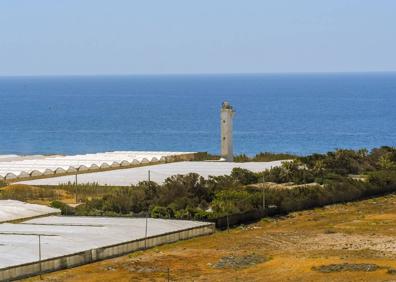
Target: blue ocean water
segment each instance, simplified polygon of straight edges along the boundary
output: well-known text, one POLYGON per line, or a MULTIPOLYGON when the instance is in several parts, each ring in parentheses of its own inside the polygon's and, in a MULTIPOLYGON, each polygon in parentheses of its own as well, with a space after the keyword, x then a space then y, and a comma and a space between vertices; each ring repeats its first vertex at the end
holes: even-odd
POLYGON ((236 108, 234 139, 236 153, 254 154, 261 151, 284 152, 303 154, 328 151, 337 148, 370 148, 383 145, 396 146, 396 73, 356 74, 210 75, 172 76, 112 76, 72 77, 0 77, 0 154, 62 153, 67 154, 119 150, 154 150, 207 151, 216 154, 219 150, 219 110, 223 100, 228 100, 236 108))

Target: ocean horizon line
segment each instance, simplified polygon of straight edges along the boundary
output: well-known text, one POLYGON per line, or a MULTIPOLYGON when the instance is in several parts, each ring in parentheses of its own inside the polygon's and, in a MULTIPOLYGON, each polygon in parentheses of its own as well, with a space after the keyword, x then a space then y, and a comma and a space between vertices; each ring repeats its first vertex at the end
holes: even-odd
POLYGON ((112 74, 30 74, 14 75, 0 74, 0 78, 53 78, 76 77, 180 77, 201 76, 205 77, 212 76, 216 77, 221 76, 270 76, 274 75, 278 76, 284 76, 297 75, 295 76, 306 75, 318 76, 325 75, 348 75, 373 74, 371 75, 380 74, 396 74, 396 70, 389 71, 388 70, 384 71, 328 71, 306 72, 245 72, 237 73, 239 72, 219 73, 197 73, 146 73, 112 74))

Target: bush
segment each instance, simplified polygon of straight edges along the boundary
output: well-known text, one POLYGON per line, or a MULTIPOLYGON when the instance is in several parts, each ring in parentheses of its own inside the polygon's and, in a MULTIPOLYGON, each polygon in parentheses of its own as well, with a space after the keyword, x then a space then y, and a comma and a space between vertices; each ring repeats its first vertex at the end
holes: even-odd
POLYGON ((248 162, 252 160, 252 159, 248 157, 248 156, 244 154, 242 154, 234 156, 234 162, 248 162))
POLYGON ((299 157, 296 156, 296 155, 284 153, 274 153, 266 152, 262 152, 257 154, 256 155, 252 160, 252 161, 261 162, 267 162, 281 160, 293 160, 299 157))
POLYGON ((234 162, 267 162, 281 160, 292 160, 297 158, 297 156, 295 155, 284 153, 283 153, 262 152, 257 154, 253 157, 250 157, 244 154, 242 154, 234 156, 234 162))
POLYGON ((212 218, 213 218, 214 214, 214 213, 201 210, 198 210, 194 215, 194 219, 197 220, 208 220, 212 218))
MULTIPOLYGON (((205 179, 197 174, 177 175, 167 178, 164 184, 160 185, 153 182, 145 181, 130 187, 97 186, 97 184, 79 185, 77 189, 85 204, 73 209, 62 203, 52 202, 62 209, 62 214, 93 215, 143 215, 149 211, 151 217, 207 220, 230 214, 251 212, 262 208, 264 198, 266 207, 271 207, 274 212, 286 213, 336 203, 357 200, 362 198, 396 191, 396 149, 388 147, 383 147, 372 151, 362 150, 339 150, 325 154, 314 154, 309 156, 296 158, 292 161, 285 162, 279 167, 275 167, 260 173, 256 173, 240 168, 233 169, 231 175, 215 176, 205 179), (262 181, 262 177, 268 182, 284 183, 291 182, 298 185, 269 188, 256 185, 249 185, 262 181), (349 175, 357 173, 365 175, 353 176, 349 175), (204 211, 210 209, 214 212, 204 211)), ((66 185, 60 188, 74 193, 76 187, 72 185, 66 185)), ((27 190, 19 194, 28 197, 33 191, 27 190)), ((246 155, 240 155, 240 159, 247 159, 246 155)), ((268 155, 262 153, 263 158, 268 155)))
POLYGON ((151 211, 150 213, 152 218, 172 218, 174 217, 174 213, 172 209, 170 208, 159 206, 155 206, 151 211))
POLYGON ((54 208, 59 209, 61 210, 61 214, 64 215, 75 215, 75 209, 64 203, 59 201, 54 201, 50 203, 50 206, 54 208))
POLYGON ((249 192, 244 190, 224 190, 216 194, 215 198, 212 203, 212 207, 213 211, 221 215, 236 213, 241 213, 252 210, 256 208, 255 202, 255 194, 249 192))
POLYGON ((231 174, 231 176, 234 180, 243 185, 246 185, 256 183, 258 182, 258 175, 246 169, 238 168, 233 168, 231 174))

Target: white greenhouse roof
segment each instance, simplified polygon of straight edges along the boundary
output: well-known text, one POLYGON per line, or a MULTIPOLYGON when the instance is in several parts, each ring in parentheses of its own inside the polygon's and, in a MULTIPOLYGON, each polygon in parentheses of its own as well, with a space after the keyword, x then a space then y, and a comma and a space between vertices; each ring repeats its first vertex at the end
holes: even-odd
POLYGON ((26 203, 18 201, 10 200, 0 200, 0 223, 32 218, 42 216, 53 214, 56 214, 61 212, 60 210, 41 205, 31 204, 26 203))
POLYGON ((193 152, 156 152, 134 151, 117 151, 110 152, 91 154, 67 156, 46 156, 36 155, 31 157, 27 156, 4 155, 0 157, 0 180, 9 180, 21 178, 53 175, 68 172, 95 170, 109 168, 116 168, 140 164, 163 161, 173 157, 182 155, 193 154, 193 152))
MULTIPOLYGON (((260 172, 281 165, 283 161, 261 162, 247 162, 243 163, 207 161, 183 161, 164 164, 150 165, 140 167, 106 171, 95 172, 78 175, 78 183, 82 184, 95 183, 102 185, 129 186, 148 179, 149 171, 150 173, 150 180, 160 183, 164 182, 166 178, 175 175, 184 175, 190 173, 197 173, 205 178, 212 176, 230 175, 233 168, 241 168, 256 172, 260 172)), ((57 185, 75 182, 75 175, 63 176, 41 179, 18 182, 19 184, 36 185, 57 185)))
MULTIPOLYGON (((13 224, 5 223, 0 225, 0 269, 7 267, 38 261, 37 238, 37 234, 44 235, 41 239, 42 245, 42 258, 47 259, 77 253, 83 251, 122 243, 145 238, 146 218, 119 218, 115 217, 111 218, 95 217, 70 217, 50 216, 27 221, 20 224, 13 224)), ((207 223, 182 220, 171 220, 147 218, 147 236, 156 236, 167 233, 185 230, 197 227, 211 225, 207 223)))

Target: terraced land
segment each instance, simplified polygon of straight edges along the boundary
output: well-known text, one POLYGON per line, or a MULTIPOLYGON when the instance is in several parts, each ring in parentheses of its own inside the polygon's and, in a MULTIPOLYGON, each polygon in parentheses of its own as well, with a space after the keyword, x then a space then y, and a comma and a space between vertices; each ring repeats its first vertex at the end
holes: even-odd
MULTIPOLYGON (((352 203, 334 205, 307 211, 297 212, 281 218, 268 218, 256 223, 235 228, 229 231, 220 231, 213 235, 180 242, 81 267, 44 275, 44 281, 254 281, 396 281, 396 194, 352 203)), ((40 281, 37 276, 29 281, 40 281)))

